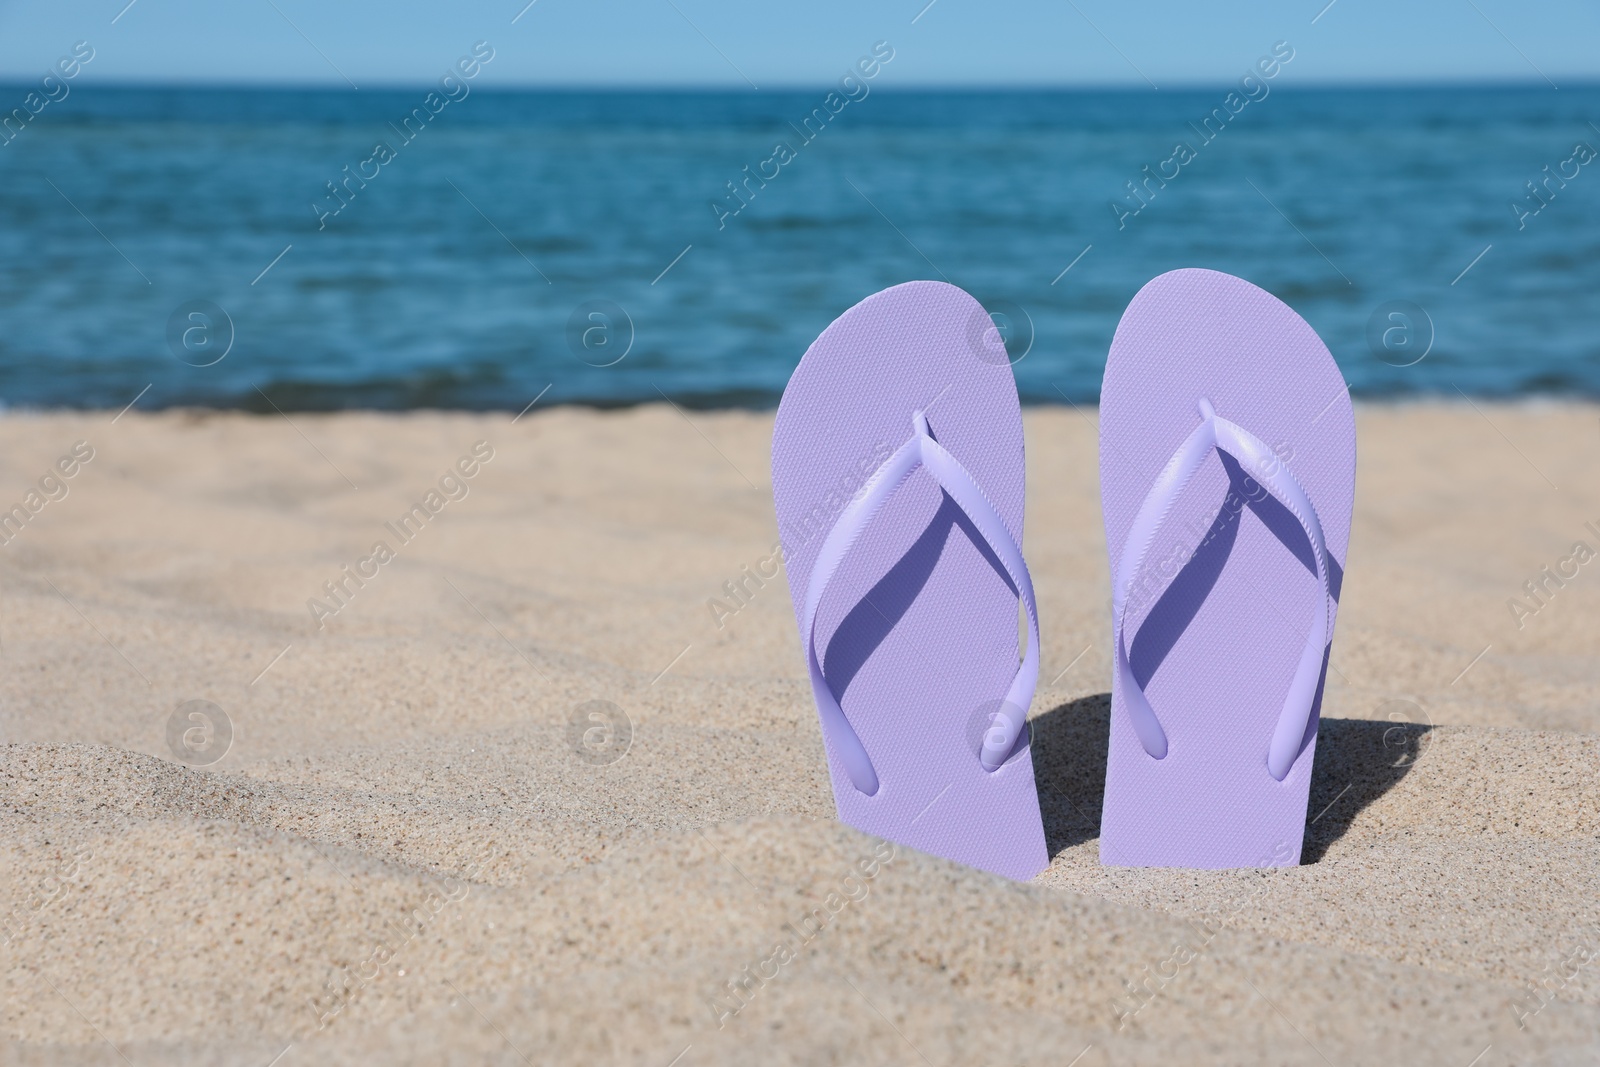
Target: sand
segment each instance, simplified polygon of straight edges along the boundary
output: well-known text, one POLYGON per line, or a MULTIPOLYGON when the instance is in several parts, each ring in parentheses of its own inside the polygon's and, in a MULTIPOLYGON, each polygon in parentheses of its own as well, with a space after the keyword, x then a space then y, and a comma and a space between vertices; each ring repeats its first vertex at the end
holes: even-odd
POLYGON ((707 606, 776 542, 766 471, 770 414, 554 411, 504 415, 9 414, 0 420, 0 509, 23 498, 81 440, 94 451, 0 554, 0 1064, 857 1064, 1361 1063, 1449 1064, 1593 1063, 1600 1043, 1600 808, 1600 562, 1514 613, 1507 602, 1581 540, 1600 549, 1600 491, 1592 474, 1600 409, 1582 404, 1362 406, 1356 519, 1317 757, 1305 865, 1290 870, 1209 872, 1100 868, 1096 842, 1107 723, 1109 587, 1097 498, 1093 412, 1030 410, 1026 547, 1041 605, 1044 678, 1032 712, 1051 867, 1021 886, 877 841, 836 823, 786 588, 768 581, 732 613, 707 606), (408 544, 386 528, 451 471, 439 511, 408 544), (589 701, 608 701, 627 717, 581 744, 570 720, 589 701), (340 604, 322 593, 348 566, 374 572, 340 604), (193 699, 210 720, 169 719, 193 699), (382 539, 394 558, 363 563, 382 539))

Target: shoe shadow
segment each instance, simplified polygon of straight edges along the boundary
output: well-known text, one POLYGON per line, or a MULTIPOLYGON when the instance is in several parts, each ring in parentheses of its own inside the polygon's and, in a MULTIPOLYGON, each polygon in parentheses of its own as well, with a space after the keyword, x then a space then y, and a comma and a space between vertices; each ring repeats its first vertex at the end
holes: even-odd
POLYGON ((946 492, 938 509, 910 548, 840 621, 823 654, 824 676, 836 694, 845 694, 853 678, 914 604, 941 559, 950 538, 959 529, 1014 596, 1017 592, 1003 565, 972 522, 946 492))
POLYGON ((1302 859, 1303 865, 1319 862, 1332 844, 1345 835, 1359 813, 1397 785, 1427 751, 1433 726, 1427 723, 1327 718, 1321 721, 1312 779, 1302 859))
POLYGON ((1102 693, 1074 700, 1051 709, 1030 721, 1031 747, 1037 792, 1048 852, 1052 859, 1064 850, 1099 837, 1109 737, 1110 693, 1102 693))
MULTIPOLYGON (((1325 718, 1320 721, 1318 743, 1312 775, 1301 864, 1319 863, 1328 848, 1348 831, 1358 814, 1395 786, 1426 752, 1432 725, 1411 722, 1325 718)), ((1067 849, 1099 837, 1109 736, 1110 694, 1102 693, 1061 704, 1030 721, 1032 754, 1038 798, 1048 852, 1052 859, 1067 849)))
MULTIPOLYGON (((1209 597, 1233 553, 1244 511, 1249 510, 1315 578, 1319 575, 1312 547, 1295 516, 1251 478, 1231 455, 1221 451, 1217 454, 1228 476, 1229 486, 1210 526, 1179 570, 1162 587, 1159 570, 1146 567, 1137 578, 1130 592, 1130 605, 1152 595, 1157 598, 1143 621, 1130 637, 1129 663, 1137 683, 1146 687, 1209 597)), ((1338 602, 1342 589, 1343 569, 1330 553, 1326 559, 1331 597, 1338 602)))

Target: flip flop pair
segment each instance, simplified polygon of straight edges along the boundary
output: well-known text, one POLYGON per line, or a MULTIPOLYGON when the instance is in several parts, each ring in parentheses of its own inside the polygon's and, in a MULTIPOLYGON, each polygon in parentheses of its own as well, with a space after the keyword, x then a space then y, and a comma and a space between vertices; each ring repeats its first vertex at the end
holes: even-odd
MULTIPOLYGON (((1298 864, 1322 692, 1347 547, 1354 490, 1354 419, 1347 388, 1325 345, 1297 314, 1262 289, 1213 270, 1178 270, 1153 279, 1128 306, 1111 345, 1101 397, 1100 458, 1103 510, 1113 578, 1113 691, 1100 857, 1108 865, 1217 868, 1298 864)), ((1039 616, 1022 546, 1025 485, 1022 416, 1008 354, 986 310, 954 286, 922 280, 886 289, 843 313, 810 347, 786 387, 773 430, 773 488, 784 558, 840 819, 876 836, 1022 881, 1048 864, 1026 718, 1039 676, 1039 616)))

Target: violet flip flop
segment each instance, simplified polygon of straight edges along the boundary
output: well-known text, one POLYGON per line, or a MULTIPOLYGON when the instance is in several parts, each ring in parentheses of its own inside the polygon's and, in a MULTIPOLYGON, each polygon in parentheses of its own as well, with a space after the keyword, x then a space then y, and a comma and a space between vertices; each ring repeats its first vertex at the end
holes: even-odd
POLYGON ((1031 580, 1021 554, 1025 478, 1021 412, 1007 352, 988 314, 970 295, 949 284, 918 280, 872 295, 841 315, 811 344, 785 389, 775 421, 772 455, 773 490, 785 565, 841 820, 872 835, 1018 880, 1031 878, 1048 864, 1025 720, 1038 676, 1038 623, 1031 580), (1019 647, 1018 600, 1029 622, 1025 653, 1019 647))
POLYGON ((1321 701, 1350 530, 1355 474, 1355 425, 1347 387, 1327 348, 1304 320, 1274 296, 1238 278, 1209 270, 1183 269, 1160 275, 1143 287, 1123 314, 1110 349, 1100 400, 1100 468, 1104 519, 1113 576, 1113 694, 1100 852, 1103 865, 1203 868, 1287 866, 1299 863, 1321 701))

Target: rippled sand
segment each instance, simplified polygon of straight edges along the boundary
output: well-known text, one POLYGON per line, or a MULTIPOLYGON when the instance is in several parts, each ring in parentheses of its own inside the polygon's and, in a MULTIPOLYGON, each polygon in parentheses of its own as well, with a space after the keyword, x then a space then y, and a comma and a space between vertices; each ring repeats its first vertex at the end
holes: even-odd
POLYGON ((1592 1063, 1600 1043, 1600 804, 1600 569, 1570 562, 1577 540, 1600 550, 1595 406, 1361 407, 1357 514, 1317 761, 1305 866, 1267 873, 1101 869, 1096 842, 1107 716, 1109 590, 1098 509, 1092 413, 1029 410, 1030 501, 1025 544, 1041 604, 1044 670, 1033 747, 1053 865, 1022 886, 878 842, 836 823, 783 579, 756 584, 732 614, 707 605, 772 551, 766 414, 556 411, 525 416, 412 415, 10 415, 0 420, 0 509, 43 499, 0 556, 0 1064, 358 1064, 1128 1063, 1592 1063), (55 464, 82 440, 94 453, 68 479, 55 464), (1539 577, 1543 567, 1578 571, 1558 586, 1539 577))

